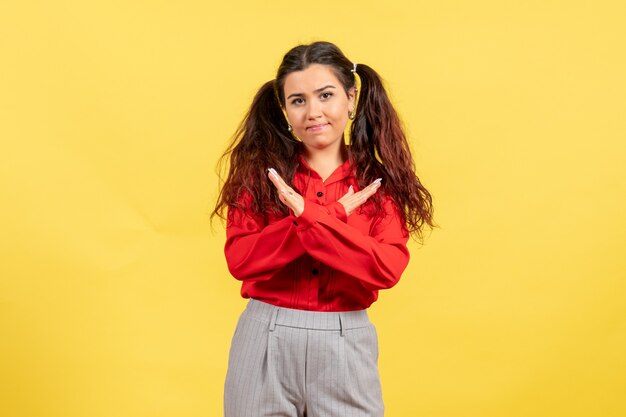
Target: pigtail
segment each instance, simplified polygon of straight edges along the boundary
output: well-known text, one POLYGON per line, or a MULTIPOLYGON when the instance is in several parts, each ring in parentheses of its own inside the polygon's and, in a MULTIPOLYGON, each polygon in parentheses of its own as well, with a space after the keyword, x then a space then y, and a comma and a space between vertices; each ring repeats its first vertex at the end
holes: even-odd
POLYGON ((397 114, 389 99, 379 75, 369 66, 360 63, 355 66, 334 43, 320 41, 307 45, 296 46, 286 53, 277 71, 276 80, 267 81, 258 91, 248 112, 236 131, 232 142, 218 162, 218 175, 222 181, 222 169, 226 160, 230 163, 226 177, 218 197, 218 202, 211 216, 217 215, 223 219, 224 208, 237 207, 266 221, 271 217, 289 216, 289 209, 281 202, 277 193, 267 177, 266 168, 273 166, 288 183, 292 180, 297 166, 297 156, 302 150, 300 142, 291 135, 283 112, 284 100, 284 81, 289 74, 306 69, 310 64, 322 64, 332 68, 347 94, 356 84, 355 73, 361 79, 359 96, 351 130, 349 156, 355 167, 355 178, 362 189, 377 178, 383 178, 382 187, 364 204, 358 207, 377 217, 386 215, 382 204, 384 198, 390 197, 395 204, 398 212, 403 214, 410 233, 421 237, 424 224, 434 226, 431 196, 418 179, 408 143, 397 114))
MULTIPOLYGON (((351 129, 351 146, 357 167, 361 170, 358 174, 365 186, 378 177, 383 177, 383 189, 385 193, 392 196, 400 211, 404 213, 409 231, 421 237, 421 230, 424 223, 432 224, 432 198, 415 173, 415 168, 409 144, 404 133, 399 117, 390 100, 379 75, 369 66, 359 63, 356 70, 361 82, 360 93, 355 117, 351 129)), ((380 204, 379 197, 376 205, 380 204)))
POLYGON ((268 210, 284 215, 288 215, 288 209, 280 202, 272 184, 267 179, 267 167, 273 167, 285 174, 285 178, 291 178, 295 169, 286 165, 285 161, 293 161, 297 153, 297 142, 290 136, 287 123, 277 99, 275 89, 275 82, 272 80, 265 83, 256 94, 247 113, 235 132, 229 146, 218 162, 218 175, 223 184, 220 188, 217 204, 211 215, 225 219, 224 210, 228 207, 237 207, 257 215, 266 215, 268 210), (226 163, 228 160, 228 171, 225 182, 222 180, 226 163))

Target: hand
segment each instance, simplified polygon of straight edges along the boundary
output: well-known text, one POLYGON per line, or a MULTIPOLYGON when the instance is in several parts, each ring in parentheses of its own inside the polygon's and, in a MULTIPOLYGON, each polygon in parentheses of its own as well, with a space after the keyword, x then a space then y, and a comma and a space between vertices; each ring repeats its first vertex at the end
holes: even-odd
POLYGON ((278 191, 279 199, 291 209, 296 217, 300 216, 304 209, 304 198, 285 183, 285 182, 278 174, 274 168, 268 168, 268 176, 278 191))
POLYGON ((344 207, 347 215, 351 214, 354 210, 360 206, 380 188, 381 183, 382 179, 378 178, 369 185, 360 191, 355 193, 351 185, 347 193, 338 200, 344 207))

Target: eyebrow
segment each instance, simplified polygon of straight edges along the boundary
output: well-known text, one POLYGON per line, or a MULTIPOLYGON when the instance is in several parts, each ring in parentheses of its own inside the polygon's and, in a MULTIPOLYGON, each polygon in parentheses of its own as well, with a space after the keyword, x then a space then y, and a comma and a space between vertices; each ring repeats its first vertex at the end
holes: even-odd
MULTIPOLYGON (((327 85, 318 89, 314 90, 314 93, 317 93, 328 88, 336 88, 332 85, 327 85)), ((290 99, 291 97, 298 96, 302 96, 305 94, 301 93, 295 93, 288 96, 287 99, 290 99)))

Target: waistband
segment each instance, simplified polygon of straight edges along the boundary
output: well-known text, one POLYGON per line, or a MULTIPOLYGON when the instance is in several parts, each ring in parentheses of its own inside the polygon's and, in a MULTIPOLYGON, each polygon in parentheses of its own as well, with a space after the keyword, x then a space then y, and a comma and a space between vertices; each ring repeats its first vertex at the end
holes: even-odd
POLYGON ((243 313, 260 321, 267 323, 270 331, 273 331, 276 325, 307 329, 322 330, 339 330, 343 336, 344 330, 365 327, 371 325, 366 309, 351 311, 333 312, 313 311, 287 308, 273 305, 256 299, 250 298, 243 313))

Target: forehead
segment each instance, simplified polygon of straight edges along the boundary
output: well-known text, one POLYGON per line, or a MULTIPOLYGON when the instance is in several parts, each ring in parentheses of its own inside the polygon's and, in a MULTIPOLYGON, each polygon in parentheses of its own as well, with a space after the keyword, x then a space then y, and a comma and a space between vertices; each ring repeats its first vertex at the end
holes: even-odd
POLYGON ((322 87, 330 84, 338 88, 340 87, 340 82, 333 72, 330 66, 319 64, 312 64, 304 70, 293 72, 286 76, 284 84, 284 90, 286 95, 293 93, 302 93, 311 92, 322 87))

